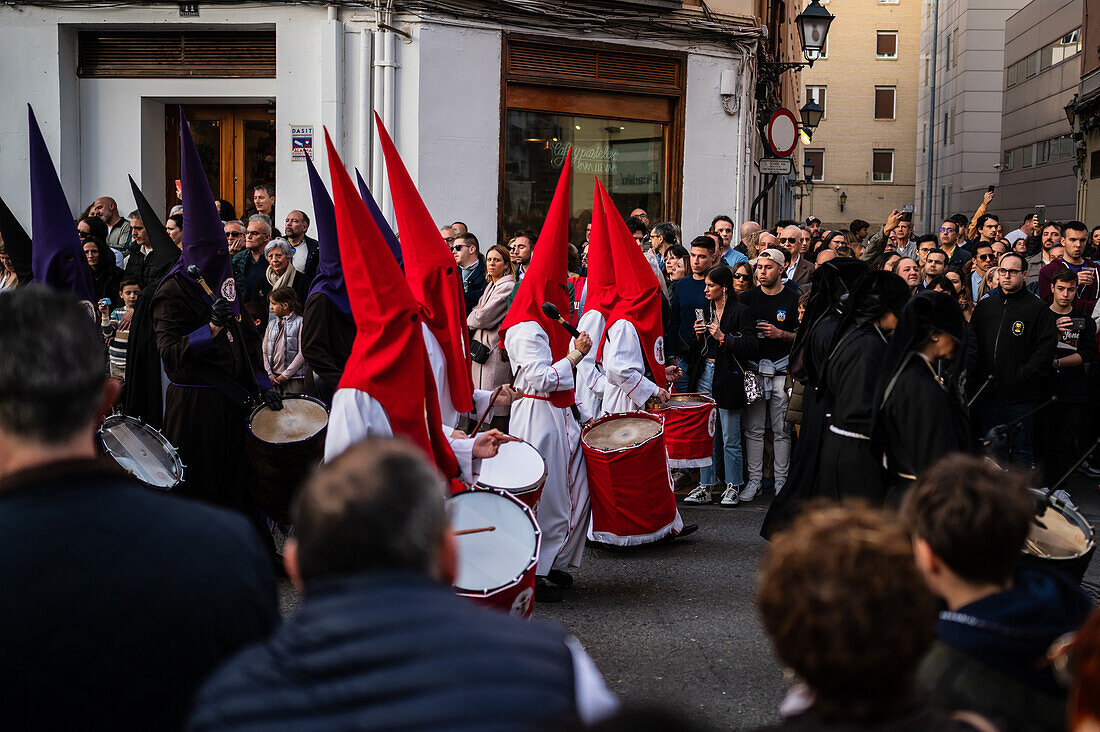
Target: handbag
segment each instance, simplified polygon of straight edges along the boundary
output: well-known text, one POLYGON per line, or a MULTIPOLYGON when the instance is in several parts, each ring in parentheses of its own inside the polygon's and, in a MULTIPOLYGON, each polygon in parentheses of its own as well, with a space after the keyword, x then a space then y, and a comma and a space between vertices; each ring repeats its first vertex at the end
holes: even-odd
POLYGON ((751 405, 760 400, 763 396, 763 389, 761 384, 759 375, 755 372, 745 369, 737 358, 731 354, 734 361, 741 370, 743 377, 743 385, 746 406, 751 405))
POLYGON ((491 354, 490 348, 483 343, 477 340, 471 339, 470 344, 471 360, 476 363, 484 365, 491 354))

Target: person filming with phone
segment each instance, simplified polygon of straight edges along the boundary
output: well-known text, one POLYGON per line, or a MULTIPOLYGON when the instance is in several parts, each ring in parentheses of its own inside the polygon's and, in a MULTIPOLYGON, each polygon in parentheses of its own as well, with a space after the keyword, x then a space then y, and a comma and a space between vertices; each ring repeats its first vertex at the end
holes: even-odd
POLYGON ((1038 279, 1038 296, 1049 304, 1054 302, 1052 287, 1053 277, 1056 272, 1069 269, 1077 275, 1076 297, 1073 303, 1073 308, 1090 314, 1100 298, 1100 277, 1097 270, 1097 264, 1083 255, 1089 235, 1088 227, 1080 221, 1071 221, 1064 224, 1061 244, 1064 250, 1063 256, 1053 260, 1041 268, 1038 279))

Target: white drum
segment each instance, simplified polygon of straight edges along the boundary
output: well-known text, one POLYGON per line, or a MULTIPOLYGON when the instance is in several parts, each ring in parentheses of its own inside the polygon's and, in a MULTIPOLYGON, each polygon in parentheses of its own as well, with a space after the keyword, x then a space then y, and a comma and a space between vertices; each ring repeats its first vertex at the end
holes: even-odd
POLYGON ((171 490, 183 480, 184 467, 176 449, 159 431, 130 416, 113 415, 106 418, 97 432, 103 449, 125 470, 139 480, 158 489, 171 490))
POLYGON ((541 542, 541 532, 530 508, 504 490, 473 489, 454 494, 447 500, 447 511, 457 547, 458 565, 454 588, 458 594, 523 618, 530 617, 533 606, 535 573, 541 542))
POLYGON ((546 464, 537 449, 527 441, 501 443, 497 456, 483 460, 477 485, 486 488, 499 489, 509 492, 536 512, 547 476, 546 464))

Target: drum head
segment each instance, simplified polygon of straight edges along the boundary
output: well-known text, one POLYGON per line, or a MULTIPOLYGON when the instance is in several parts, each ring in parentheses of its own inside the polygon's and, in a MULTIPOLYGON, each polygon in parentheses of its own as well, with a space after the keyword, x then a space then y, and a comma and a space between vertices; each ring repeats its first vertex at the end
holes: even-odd
POLYGON ((509 442, 500 444, 498 454, 494 457, 483 460, 478 482, 482 487, 499 488, 510 490, 532 488, 542 483, 546 476, 545 463, 537 449, 527 442, 509 442))
POLYGON ((654 419, 630 416, 626 417, 605 418, 591 427, 584 435, 583 439, 591 447, 602 450, 618 450, 640 444, 660 434, 662 429, 661 423, 654 419))
POLYGON ((175 487, 183 478, 183 467, 176 450, 159 432, 131 417, 119 415, 114 415, 105 420, 99 431, 100 440, 106 452, 124 469, 146 484, 165 489, 175 487))
POLYGON ((1030 544, 1025 546, 1025 550, 1037 556, 1055 559, 1070 559, 1082 556, 1092 547, 1091 531, 1082 517, 1075 511, 1066 506, 1057 504, 1049 507, 1041 517, 1036 517, 1031 524, 1028 540, 1030 544), (1030 543, 1039 551, 1031 550, 1030 543))
POLYGON ((285 397, 283 401, 283 410, 276 411, 264 406, 254 411, 249 425, 253 434, 261 441, 276 444, 301 442, 318 434, 328 423, 328 413, 323 404, 310 398, 300 397, 285 397))
POLYGON ((537 526, 524 506, 515 499, 491 490, 472 490, 456 494, 448 499, 447 508, 452 530, 459 531, 493 526, 494 530, 456 536, 458 569, 454 585, 461 592, 484 594, 514 584, 537 558, 538 532, 537 526))

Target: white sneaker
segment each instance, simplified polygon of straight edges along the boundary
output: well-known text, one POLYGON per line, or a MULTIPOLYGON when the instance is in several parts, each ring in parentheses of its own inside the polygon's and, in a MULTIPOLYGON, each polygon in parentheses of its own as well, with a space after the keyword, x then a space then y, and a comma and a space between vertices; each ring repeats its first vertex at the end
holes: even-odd
POLYGON ((723 494, 720 502, 722 506, 736 506, 740 501, 739 491, 737 487, 732 484, 728 484, 723 494))
POLYGON ((785 481, 780 482, 776 482, 774 486, 774 492, 775 496, 778 496, 785 486, 785 481))
POLYGON ((744 488, 740 492, 740 502, 751 502, 756 496, 760 490, 761 486, 761 481, 758 479, 750 479, 744 488))
POLYGON ((711 489, 709 486, 705 486, 699 485, 686 496, 683 502, 693 504, 710 504, 712 500, 711 489))

